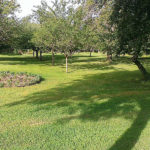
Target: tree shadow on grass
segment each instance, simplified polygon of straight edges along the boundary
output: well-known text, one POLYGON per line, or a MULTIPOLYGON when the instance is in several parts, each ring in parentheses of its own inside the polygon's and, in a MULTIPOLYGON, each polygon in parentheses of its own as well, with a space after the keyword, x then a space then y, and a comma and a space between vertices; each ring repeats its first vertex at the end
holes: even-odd
MULTIPOLYGON (((71 60, 70 58, 68 65, 69 65, 69 69, 72 71, 81 69, 84 70, 82 69, 88 70, 86 69, 95 70, 106 70, 110 69, 117 70, 114 66, 121 63, 124 64, 132 64, 131 59, 128 57, 126 57, 114 58, 112 62, 108 62, 105 57, 101 58, 93 57, 94 58, 89 57, 88 60, 86 57, 88 56, 83 57, 82 55, 81 58, 77 56, 74 56, 74 58, 73 56, 71 60)), ((64 66, 63 66, 64 68, 66 67, 64 66)), ((122 68, 121 70, 123 70, 122 68)))
MULTIPOLYGON (((10 65, 21 65, 36 64, 47 65, 51 65, 51 55, 43 55, 43 58, 41 62, 40 60, 35 58, 35 57, 23 55, 0 55, 3 57, 0 57, 0 62, 1 64, 10 65)), ((69 64, 80 63, 85 62, 83 63, 92 62, 99 62, 103 63, 106 62, 106 58, 105 57, 101 58, 97 56, 94 56, 90 57, 85 55, 74 55, 71 57, 69 57, 68 61, 69 64)), ((56 55, 55 56, 55 65, 58 66, 56 65, 60 66, 65 65, 65 58, 63 54, 58 54, 56 55)), ((116 65, 114 64, 122 63, 126 63, 124 64, 131 63, 130 59, 127 57, 122 57, 120 58, 115 58, 113 62, 110 64, 116 65)), ((88 67, 84 67, 82 68, 86 68, 88 67)))
MULTIPOLYGON (((0 57, 0 62, 1 64, 12 65, 25 65, 32 64, 51 65, 51 55, 44 55, 42 59, 42 61, 40 61, 40 60, 36 58, 31 56, 27 56, 23 55, 24 56, 11 56, 13 57, 8 56, 0 57)), ((57 60, 56 62, 57 66, 58 64, 59 66, 64 58, 62 55, 58 55, 56 56, 55 56, 57 60)))
POLYGON ((109 150, 131 150, 134 146, 138 140, 142 132, 146 126, 150 118, 150 96, 149 96, 146 98, 144 98, 141 96, 138 101, 137 101, 141 109, 136 118, 133 122, 129 129, 128 128, 125 132, 115 143, 109 150))
MULTIPOLYGON (((85 69, 100 70, 115 69, 111 64, 107 63, 105 58, 99 58, 92 56, 94 57, 89 57, 81 55, 82 56, 72 56, 72 58, 69 58, 68 62, 69 68, 69 73, 81 69, 85 69)), ((7 65, 29 65, 34 64, 32 65, 48 66, 52 66, 51 63, 51 55, 46 55, 44 56, 42 61, 36 59, 31 56, 27 56, 7 57, 9 56, 4 57, 0 57, 0 64, 7 65)), ((64 68, 66 67, 65 62, 66 61, 64 56, 62 55, 56 55, 55 58, 55 65, 53 66, 58 66, 62 68, 64 68)))
POLYGON ((95 70, 111 70, 109 69, 118 70, 114 68, 116 67, 113 66, 113 64, 109 64, 108 62, 102 62, 102 64, 99 60, 100 63, 95 63, 91 64, 93 63, 86 64, 88 63, 82 64, 74 64, 70 66, 69 65, 69 69, 73 70, 74 71, 81 69, 82 70, 88 70, 86 69, 95 70))
MULTIPOLYGON (((51 56, 52 58, 51 54, 49 55, 43 55, 42 60, 41 62, 39 59, 38 59, 32 56, 20 55, 0 55, 4 57, 0 57, 0 62, 1 64, 14 65, 19 65, 17 64, 21 65, 34 64, 39 64, 50 65, 51 63, 51 56)), ((100 59, 95 57, 94 56, 89 58, 89 57, 83 55, 81 56, 71 56, 73 57, 69 58, 69 62, 77 62, 75 61, 82 62, 98 61, 100 59)), ((55 57, 55 65, 61 65, 65 64, 65 56, 62 54, 56 54, 55 57)))
POLYGON ((62 124, 67 123, 73 119, 79 119, 82 121, 97 121, 101 119, 107 119, 111 118, 122 117, 126 119, 134 120, 132 124, 122 135, 114 144, 109 150, 130 150, 134 147, 146 125, 149 120, 150 116, 150 96, 149 91, 150 89, 149 84, 143 84, 140 79, 140 75, 138 71, 128 72, 130 71, 117 71, 113 72, 86 76, 83 79, 77 80, 67 84, 63 84, 58 87, 51 89, 32 94, 27 97, 21 101, 14 102, 4 106, 11 107, 23 104, 38 105, 38 108, 34 111, 46 110, 50 110, 50 106, 58 107, 64 107, 68 108, 68 111, 63 113, 67 113, 67 117, 62 118, 57 120, 57 124, 62 124), (139 109, 136 109, 138 105, 139 109))
MULTIPOLYGON (((100 58, 92 56, 92 57, 82 55, 80 56, 72 56, 72 58, 69 58, 68 61, 69 68, 69 72, 72 72, 76 70, 83 69, 101 70, 110 69, 115 69, 110 64, 106 62, 106 58, 100 58)), ((37 59, 32 57, 33 56, 16 56, 10 57, 8 56, 0 57, 0 64, 7 65, 29 65, 34 64, 32 65, 48 66, 52 66, 51 63, 51 55, 44 55, 43 58, 43 60, 41 61, 37 59)), ((64 56, 59 54, 58 53, 55 57, 55 65, 53 66, 58 66, 62 68, 64 68, 66 67, 65 62, 66 61, 64 56)))

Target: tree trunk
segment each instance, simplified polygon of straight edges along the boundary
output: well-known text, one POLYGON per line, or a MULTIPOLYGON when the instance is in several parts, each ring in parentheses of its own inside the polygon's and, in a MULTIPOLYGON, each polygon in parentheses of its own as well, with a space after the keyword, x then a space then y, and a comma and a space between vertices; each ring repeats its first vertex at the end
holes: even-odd
POLYGON ((90 58, 92 55, 92 50, 90 48, 90 58))
POLYGON ((38 50, 36 50, 36 58, 38 59, 39 58, 38 54, 38 50))
POLYGON ((66 73, 68 73, 68 56, 66 56, 66 73))
POLYGON ((40 49, 40 61, 42 61, 42 51, 40 49))
POLYGON ((145 80, 148 80, 149 78, 149 74, 144 67, 140 62, 138 59, 139 58, 134 56, 132 59, 132 60, 139 69, 143 75, 145 80))
POLYGON ((34 49, 33 51, 33 58, 35 56, 34 49))
POLYGON ((111 50, 108 50, 107 53, 107 60, 110 62, 112 62, 112 55, 111 50))
POLYGON ((54 51, 52 49, 52 66, 54 66, 54 51))

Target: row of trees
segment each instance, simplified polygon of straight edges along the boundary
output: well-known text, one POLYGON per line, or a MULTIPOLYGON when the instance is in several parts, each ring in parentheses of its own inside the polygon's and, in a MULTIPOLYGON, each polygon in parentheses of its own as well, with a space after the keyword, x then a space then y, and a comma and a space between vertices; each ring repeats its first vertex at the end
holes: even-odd
POLYGON ((15 12, 19 6, 17 5, 15 1, 4 0, 0 0, 0 31, 1 35, 0 40, 0 50, 3 47, 7 47, 21 49, 32 49, 35 51, 37 56, 39 50, 42 57, 42 52, 47 51, 51 51, 52 55, 52 65, 54 65, 54 56, 57 51, 63 53, 66 59, 66 72, 67 70, 67 61, 69 56, 76 52, 85 50, 90 52, 90 55, 93 50, 97 50, 102 51, 107 54, 107 59, 112 62, 112 54, 117 56, 121 54, 128 54, 132 55, 132 60, 138 67, 146 79, 148 78, 148 74, 145 68, 140 62, 138 58, 147 51, 149 46, 150 24, 150 3, 146 0, 142 1, 138 0, 137 1, 133 0, 128 1, 116 0, 86 0, 82 1, 58 0, 54 0, 52 8, 44 1, 42 1, 40 6, 37 6, 35 11, 33 12, 32 16, 28 17, 18 20, 15 16, 15 12))
POLYGON ((40 6, 37 6, 37 10, 33 14, 36 21, 39 26, 38 31, 34 32, 32 41, 35 45, 41 49, 47 49, 51 50, 52 54, 52 65, 54 65, 54 53, 58 51, 64 54, 66 61, 66 72, 68 64, 67 66, 68 57, 72 55, 72 54, 81 50, 90 51, 90 57, 93 50, 106 52, 108 60, 111 61, 112 57, 113 50, 115 47, 116 40, 114 38, 113 28, 109 24, 109 18, 112 12, 111 5, 113 4, 110 2, 106 3, 105 6, 101 7, 92 0, 88 0, 80 3, 72 3, 69 1, 55 1, 52 7, 48 6, 48 4, 43 1, 40 6))

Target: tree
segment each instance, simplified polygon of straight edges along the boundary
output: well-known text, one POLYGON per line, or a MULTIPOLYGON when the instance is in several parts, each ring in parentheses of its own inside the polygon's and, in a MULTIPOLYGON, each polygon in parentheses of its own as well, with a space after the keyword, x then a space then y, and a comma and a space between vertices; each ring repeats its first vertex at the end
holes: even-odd
POLYGON ((51 48, 52 58, 52 65, 54 65, 54 59, 55 53, 58 49, 58 42, 60 39, 60 33, 62 29, 61 24, 61 20, 54 15, 53 15, 48 18, 47 19, 47 20, 43 25, 46 31, 46 38, 45 42, 44 42, 47 47, 49 47, 50 50, 51 48))
POLYGON ((85 50, 86 51, 90 52, 90 57, 91 57, 93 49, 94 50, 98 50, 99 48, 98 44, 99 40, 98 34, 94 31, 96 31, 95 25, 95 21, 91 19, 87 19, 89 20, 86 20, 82 26, 82 37, 81 42, 82 40, 83 47, 85 50))
POLYGON ((80 41, 81 35, 82 31, 81 33, 82 17, 82 10, 80 9, 75 9, 73 5, 66 3, 66 1, 61 1, 61 3, 57 4, 58 11, 56 10, 56 15, 58 13, 59 17, 61 21, 61 32, 59 32, 59 38, 58 45, 59 49, 64 55, 66 59, 66 72, 68 72, 68 57, 71 56, 72 56, 72 54, 78 51, 82 46, 81 42, 80 41), (59 15, 60 14, 62 15, 59 15))
POLYGON ((16 48, 24 50, 31 49, 32 49, 34 45, 32 41, 31 42, 33 35, 33 34, 35 31, 37 27, 38 26, 34 23, 31 23, 31 18, 32 17, 28 16, 23 18, 19 21, 20 32, 16 40, 18 43, 18 47, 16 48))
POLYGON ((80 50, 78 49, 80 45, 79 43, 79 39, 77 38, 79 38, 78 34, 79 36, 78 30, 76 30, 75 26, 73 24, 69 24, 71 23, 67 20, 64 20, 62 23, 61 29, 62 29, 59 42, 58 43, 59 50, 63 53, 66 59, 66 72, 68 72, 68 57, 71 56, 72 56, 72 55, 75 51, 80 50))
POLYGON ((105 4, 101 9, 100 14, 96 19, 95 21, 97 33, 99 37, 100 42, 100 46, 99 44, 101 50, 105 53, 107 53, 107 59, 110 63, 112 60, 112 54, 115 53, 118 48, 118 41, 116 37, 116 29, 115 27, 111 25, 110 21, 110 17, 112 13, 113 9, 112 11, 112 1, 107 1, 109 2, 105 2, 105 4))
POLYGON ((36 19, 38 22, 39 26, 39 30, 36 31, 34 35, 34 41, 39 47, 44 46, 44 47, 49 49, 52 53, 52 65, 54 65, 54 59, 55 51, 57 50, 58 46, 57 47, 57 42, 59 39, 59 34, 61 29, 61 25, 60 24, 61 20, 58 16, 57 17, 55 12, 51 7, 50 8, 46 2, 42 1, 40 6, 37 6, 37 10, 33 12, 36 19))
POLYGON ((15 43, 14 37, 15 38, 17 34, 17 30, 18 32, 17 28, 18 27, 17 25, 17 20, 15 16, 15 10, 16 12, 19 6, 16 2, 17 1, 1 0, 0 1, 0 49, 4 48, 2 47, 7 47, 11 48, 11 45, 15 43))
POLYGON ((73 3, 71 3, 63 0, 61 1, 54 1, 53 6, 53 7, 48 6, 46 2, 42 2, 41 6, 37 6, 37 11, 34 12, 37 19, 40 25, 40 30, 37 31, 36 35, 40 35, 35 37, 37 37, 38 42, 36 43, 40 43, 51 49, 52 55, 52 65, 54 65, 54 52, 58 51, 63 53, 65 55, 66 59, 66 73, 68 70, 68 57, 73 54, 74 51, 78 50, 79 46, 81 46, 81 45, 79 41, 81 23, 80 25, 81 18, 80 14, 81 14, 79 10, 77 12, 74 7, 73 3), (37 33, 40 32, 39 34, 37 33))
POLYGON ((133 0, 127 1, 123 0, 114 0, 113 12, 111 16, 111 20, 113 25, 116 27, 117 31, 117 36, 119 43, 119 48, 118 53, 126 53, 132 55, 132 60, 139 69, 143 75, 145 79, 148 79, 149 77, 148 73, 144 67, 140 62, 138 58, 139 58, 148 47, 150 32, 150 27, 149 29, 150 23, 150 2, 147 0, 142 0, 144 1, 138 0, 133 0))
POLYGON ((37 25, 33 33, 33 35, 31 41, 33 44, 33 53, 36 52, 36 58, 39 58, 38 52, 39 53, 40 51, 40 60, 42 60, 42 54, 44 50, 45 52, 46 47, 45 43, 44 43, 47 37, 46 34, 47 36, 47 32, 44 27, 42 27, 39 25, 37 25))

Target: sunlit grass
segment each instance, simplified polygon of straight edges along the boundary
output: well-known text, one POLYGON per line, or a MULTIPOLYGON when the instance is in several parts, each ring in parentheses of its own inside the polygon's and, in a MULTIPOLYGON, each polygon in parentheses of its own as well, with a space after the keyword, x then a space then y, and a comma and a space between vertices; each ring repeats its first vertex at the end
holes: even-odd
MULTIPOLYGON (((23 149, 29 149, 36 150, 40 149, 63 150, 137 150, 148 150, 150 147, 150 123, 149 119, 150 115, 150 82, 144 82, 140 73, 135 65, 130 62, 128 57, 116 60, 111 64, 105 61, 106 60, 105 55, 94 53, 90 58, 88 53, 83 53, 81 54, 76 54, 69 61, 69 73, 65 74, 65 59, 63 55, 57 54, 56 59, 55 66, 51 66, 51 57, 48 55, 44 55, 43 61, 39 61, 29 55, 17 56, 0 55, 0 71, 23 72, 27 72, 41 75, 45 79, 39 84, 21 88, 0 88, 0 149, 18 150, 23 149)), ((150 59, 142 60, 147 69, 149 69, 150 59)))

